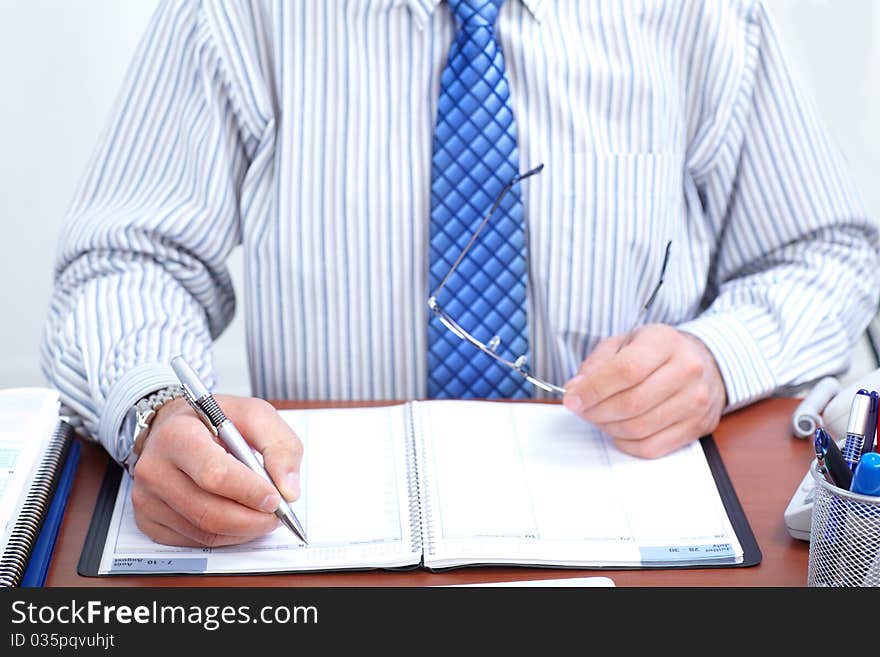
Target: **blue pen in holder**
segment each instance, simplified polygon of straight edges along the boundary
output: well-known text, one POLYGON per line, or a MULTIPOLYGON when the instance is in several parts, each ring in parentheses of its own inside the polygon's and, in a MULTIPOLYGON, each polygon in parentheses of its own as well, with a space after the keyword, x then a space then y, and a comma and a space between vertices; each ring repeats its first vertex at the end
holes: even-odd
POLYGON ((810 470, 815 483, 811 528, 808 574, 808 587, 880 587, 880 496, 858 494, 838 487, 828 482, 818 467, 818 462, 814 461, 810 470))

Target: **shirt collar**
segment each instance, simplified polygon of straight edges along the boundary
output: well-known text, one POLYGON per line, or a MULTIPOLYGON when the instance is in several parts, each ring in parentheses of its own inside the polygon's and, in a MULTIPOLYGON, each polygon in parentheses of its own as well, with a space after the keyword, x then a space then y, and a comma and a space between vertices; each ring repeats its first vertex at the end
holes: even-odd
MULTIPOLYGON (((404 4, 408 6, 419 29, 423 29, 432 14, 442 0, 402 0, 404 4)), ((546 8, 547 4, 544 0, 521 0, 523 4, 527 7, 535 20, 540 23, 546 8)))

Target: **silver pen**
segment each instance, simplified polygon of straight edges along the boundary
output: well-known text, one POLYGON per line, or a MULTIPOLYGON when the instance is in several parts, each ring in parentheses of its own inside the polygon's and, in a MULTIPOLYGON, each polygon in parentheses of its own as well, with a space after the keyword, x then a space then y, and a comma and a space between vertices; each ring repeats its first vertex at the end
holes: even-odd
MULTIPOLYGON (((275 483, 254 454, 252 449, 234 425, 225 415, 210 392, 187 362, 179 355, 171 360, 171 366, 180 381, 186 399, 209 430, 220 438, 232 454, 254 472, 264 478, 277 489, 275 483)), ((280 503, 274 514, 298 537, 307 544, 305 532, 288 503, 279 492, 280 503)))

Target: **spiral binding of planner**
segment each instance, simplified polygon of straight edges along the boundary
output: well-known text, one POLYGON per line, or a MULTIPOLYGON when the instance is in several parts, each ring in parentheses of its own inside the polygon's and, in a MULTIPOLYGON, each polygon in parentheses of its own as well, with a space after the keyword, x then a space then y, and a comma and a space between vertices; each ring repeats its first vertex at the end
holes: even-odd
POLYGON ((413 418, 412 408, 407 408, 406 413, 413 441, 406 441, 407 486, 411 494, 409 498, 409 516, 413 539, 412 549, 415 553, 422 550, 421 538, 423 531, 423 523, 421 499, 422 491, 420 491, 417 462, 417 450, 415 445, 416 435, 413 418))
POLYGON ((14 587, 19 585, 26 568, 49 506, 52 501, 57 482, 69 449, 73 432, 71 426, 62 421, 54 431, 43 458, 34 475, 30 488, 19 512, 5 549, 0 560, 0 587, 14 587))

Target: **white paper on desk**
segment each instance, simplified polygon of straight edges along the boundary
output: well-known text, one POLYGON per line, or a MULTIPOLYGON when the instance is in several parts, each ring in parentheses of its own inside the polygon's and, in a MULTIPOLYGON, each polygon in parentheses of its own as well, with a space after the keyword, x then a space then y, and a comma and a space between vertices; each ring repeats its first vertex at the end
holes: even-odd
POLYGON ((181 548, 156 544, 136 527, 130 500, 130 477, 124 475, 111 522, 99 572, 106 574, 132 572, 242 573, 405 566, 419 563, 421 552, 412 534, 410 510, 406 501, 408 483, 405 442, 400 438, 407 434, 406 415, 398 406, 334 410, 282 411, 281 415, 294 429, 304 444, 304 458, 301 470, 301 498, 291 506, 305 529, 309 543, 306 548, 285 526, 262 538, 239 546, 209 549, 181 548))
POLYGON ((302 496, 293 506, 310 539, 306 548, 285 528, 241 546, 212 549, 177 548, 155 544, 137 529, 131 509, 129 483, 126 476, 118 493, 98 572, 103 573, 249 573, 414 566, 423 561, 429 569, 486 564, 587 567, 639 567, 738 563, 743 555, 701 446, 695 442, 661 459, 639 459, 619 452, 606 435, 557 405, 470 401, 428 401, 374 408, 281 411, 303 441, 302 496))
POLYGON ((617 450, 608 436, 557 405, 500 403, 472 401, 415 401, 414 422, 420 455, 419 472, 428 494, 423 496, 431 535, 425 539, 425 564, 430 567, 452 567, 466 563, 589 566, 622 566, 741 560, 743 553, 725 510, 701 446, 697 441, 660 459, 640 459, 617 450))
POLYGON ((446 585, 452 587, 508 587, 512 588, 529 587, 547 588, 558 587, 615 587, 614 581, 607 577, 599 576, 586 577, 547 579, 525 580, 496 582, 446 585))

